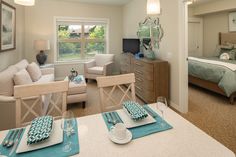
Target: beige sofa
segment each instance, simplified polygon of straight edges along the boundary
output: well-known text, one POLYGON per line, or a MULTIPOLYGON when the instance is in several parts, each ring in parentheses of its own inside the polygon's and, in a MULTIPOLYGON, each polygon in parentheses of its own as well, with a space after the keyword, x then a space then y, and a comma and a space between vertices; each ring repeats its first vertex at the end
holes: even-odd
POLYGON ((96 54, 94 59, 89 62, 86 62, 84 65, 84 75, 87 83, 88 78, 89 79, 95 79, 100 76, 105 76, 110 75, 112 74, 112 70, 114 62, 115 55, 113 54, 96 54))
MULTIPOLYGON (((0 130, 8 129, 10 128, 14 128, 16 124, 15 121, 15 108, 14 89, 15 84, 14 83, 13 78, 16 73, 21 70, 26 68, 29 64, 27 60, 23 60, 14 65, 9 66, 8 68, 1 72, 0 73, 0 130)), ((42 74, 42 76, 36 81, 32 83, 44 83, 54 81, 54 68, 43 68, 45 69, 40 69, 42 74)))

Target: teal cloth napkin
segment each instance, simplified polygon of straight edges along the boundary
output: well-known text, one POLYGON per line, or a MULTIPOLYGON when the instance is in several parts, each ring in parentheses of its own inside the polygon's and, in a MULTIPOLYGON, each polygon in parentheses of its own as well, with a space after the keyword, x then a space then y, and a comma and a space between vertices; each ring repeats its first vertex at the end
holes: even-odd
MULTIPOLYGON (((73 136, 69 137, 69 139, 72 143, 72 147, 71 145, 72 150, 69 152, 63 152, 62 149, 64 145, 64 143, 63 142, 59 144, 55 145, 45 148, 29 152, 22 153, 18 154, 14 153, 9 157, 50 157, 54 156, 59 157, 66 157, 74 155, 79 153, 80 151, 79 141, 78 132, 77 122, 75 118, 75 124, 76 124, 74 128, 75 133, 73 136)), ((11 149, 6 148, 1 145, 0 146, 0 155, 4 155, 8 156, 9 152, 10 154, 11 149)), ((66 136, 64 132, 63 141, 67 141, 65 140, 66 136)), ((7 135, 6 138, 11 134, 9 133, 13 130, 10 130, 7 135)), ((23 132, 21 137, 22 139, 23 134, 23 132)), ((24 130, 25 132, 25 129, 24 130)))
MULTIPOLYGON (((133 128, 129 128, 132 134, 132 139, 136 139, 139 138, 155 133, 168 130, 174 128, 164 120, 154 111, 149 107, 149 106, 145 105, 142 107, 147 108, 156 116, 155 118, 156 122, 154 123, 141 126, 133 128)), ((106 118, 105 113, 102 113, 102 116, 106 125, 109 131, 112 125, 111 123, 108 123, 106 118)), ((123 123, 121 119, 120 119, 118 114, 114 110, 114 113, 117 115, 115 116, 121 120, 119 121, 123 123)))

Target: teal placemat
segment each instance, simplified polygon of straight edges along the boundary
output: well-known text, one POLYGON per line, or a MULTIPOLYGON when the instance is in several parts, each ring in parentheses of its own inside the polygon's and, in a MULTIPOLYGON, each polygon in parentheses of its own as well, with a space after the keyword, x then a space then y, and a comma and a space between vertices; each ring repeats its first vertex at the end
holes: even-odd
MULTIPOLYGON (((72 150, 69 152, 63 152, 62 149, 64 145, 64 143, 61 143, 56 145, 41 149, 29 152, 18 154, 14 153, 9 157, 49 157, 53 156, 60 157, 66 157, 74 155, 79 153, 80 151, 79 141, 78 132, 78 128, 76 118, 75 120, 75 125, 76 123, 74 130, 75 130, 75 134, 70 137, 69 138, 69 139, 72 143, 72 147, 71 145, 72 150)), ((0 146, 0 154, 8 156, 9 152, 10 154, 11 149, 6 148, 1 145, 0 146)), ((63 141, 65 141, 66 136, 64 132, 63 141)), ((12 131, 11 129, 6 137, 7 138, 10 134, 11 130, 12 131)), ((24 134, 22 134, 21 139, 23 135, 24 134)))
MULTIPOLYGON (((128 129, 131 131, 132 135, 132 139, 136 139, 142 137, 155 133, 168 130, 174 128, 164 120, 154 111, 149 107, 149 106, 145 105, 142 107, 147 108, 156 116, 155 118, 156 122, 154 123, 141 126, 128 129)), ((105 113, 102 113, 102 116, 106 125, 109 131, 112 124, 110 123, 108 123, 106 118, 105 113)), ((115 113, 118 118, 120 116, 116 113, 118 112, 113 112, 115 113)), ((122 122, 121 118, 120 121, 122 122)))

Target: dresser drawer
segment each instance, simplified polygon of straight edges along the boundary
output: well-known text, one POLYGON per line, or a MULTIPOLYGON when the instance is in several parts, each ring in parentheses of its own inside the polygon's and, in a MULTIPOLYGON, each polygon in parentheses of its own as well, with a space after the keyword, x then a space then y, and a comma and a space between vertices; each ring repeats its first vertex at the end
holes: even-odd
POLYGON ((147 90, 141 88, 137 86, 135 86, 135 92, 140 98, 144 99, 144 101, 148 103, 153 102, 154 102, 154 92, 147 90))
POLYGON ((153 65, 154 64, 149 64, 138 60, 134 60, 134 69, 139 69, 137 70, 148 72, 153 73, 154 70, 152 69, 154 68, 153 65))
POLYGON ((143 80, 146 81, 153 81, 154 77, 152 76, 155 74, 147 71, 143 71, 138 69, 134 69, 135 76, 138 80, 138 78, 143 80))
POLYGON ((137 86, 139 88, 144 89, 142 90, 154 91, 154 86, 153 81, 150 81, 144 80, 141 78, 136 78, 135 82, 135 86, 137 86))

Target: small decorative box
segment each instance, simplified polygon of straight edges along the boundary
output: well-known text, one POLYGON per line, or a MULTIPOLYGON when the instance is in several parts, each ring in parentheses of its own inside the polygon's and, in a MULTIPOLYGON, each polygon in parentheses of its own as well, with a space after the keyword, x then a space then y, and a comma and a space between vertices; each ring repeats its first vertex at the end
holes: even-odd
POLYGON ((144 108, 136 102, 132 101, 127 101, 123 103, 123 105, 124 111, 125 109, 130 116, 132 120, 133 119, 135 121, 141 120, 147 117, 148 115, 146 111, 147 110, 142 109, 144 108))
POLYGON ((44 117, 35 118, 32 122, 29 131, 28 130, 27 143, 28 145, 40 142, 49 138, 50 135, 52 130, 53 121, 53 117, 51 116, 42 116, 44 117))

